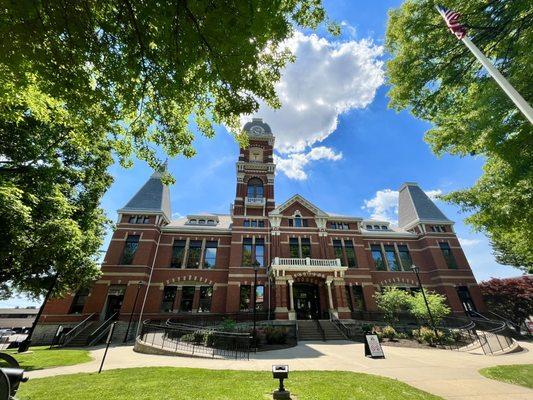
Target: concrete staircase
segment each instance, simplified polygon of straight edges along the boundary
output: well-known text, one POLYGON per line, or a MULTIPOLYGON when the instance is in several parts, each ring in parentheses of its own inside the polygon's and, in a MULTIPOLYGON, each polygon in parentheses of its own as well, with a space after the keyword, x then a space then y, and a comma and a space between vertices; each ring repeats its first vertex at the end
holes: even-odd
POLYGON ((89 324, 78 334, 70 341, 64 347, 84 347, 88 345, 88 341, 90 334, 94 332, 103 322, 96 321, 89 324))
POLYGON ((325 335, 326 341, 333 340, 347 340, 344 336, 338 329, 335 325, 334 323, 329 320, 319 320, 319 324, 320 324, 323 330, 325 335))
POLYGON ((312 341, 345 340, 345 338, 337 328, 331 321, 327 320, 298 320, 298 341, 312 341))

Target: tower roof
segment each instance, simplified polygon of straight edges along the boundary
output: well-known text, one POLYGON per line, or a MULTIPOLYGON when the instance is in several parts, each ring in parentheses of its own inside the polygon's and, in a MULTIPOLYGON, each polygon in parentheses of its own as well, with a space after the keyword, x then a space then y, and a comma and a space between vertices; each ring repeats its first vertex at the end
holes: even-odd
POLYGON ((399 191, 399 206, 398 210, 399 218, 399 227, 403 228, 411 224, 418 222, 432 222, 449 223, 451 222, 434 203, 420 187, 417 183, 407 182, 402 185, 399 191))
POLYGON ((159 213, 164 215, 169 222, 171 219, 170 194, 169 187, 163 183, 161 179, 163 173, 166 169, 166 163, 162 171, 155 171, 140 189, 119 212, 131 212, 154 213, 159 213))
POLYGON ((272 135, 272 132, 270 127, 267 123, 263 122, 263 118, 253 118, 252 121, 248 122, 244 125, 243 129, 250 134, 259 136, 262 135, 272 135))

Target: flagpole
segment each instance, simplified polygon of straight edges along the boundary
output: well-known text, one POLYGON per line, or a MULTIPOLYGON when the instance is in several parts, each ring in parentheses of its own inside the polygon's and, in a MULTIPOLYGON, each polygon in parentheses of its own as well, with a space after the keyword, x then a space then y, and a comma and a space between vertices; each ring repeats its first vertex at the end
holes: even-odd
POLYGON ((487 70, 489 73, 518 108, 533 125, 533 109, 525 100, 493 65, 490 61, 468 37, 464 36, 461 40, 487 70))

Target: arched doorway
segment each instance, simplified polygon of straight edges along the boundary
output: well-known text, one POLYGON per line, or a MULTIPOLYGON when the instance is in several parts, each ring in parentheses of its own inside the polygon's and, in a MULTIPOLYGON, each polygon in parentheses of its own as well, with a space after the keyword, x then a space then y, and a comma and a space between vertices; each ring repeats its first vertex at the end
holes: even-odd
POLYGON ((318 319, 321 314, 320 304, 319 289, 318 285, 314 283, 302 283, 298 282, 293 284, 293 290, 294 310, 296 314, 296 318, 299 320, 312 319, 318 319))

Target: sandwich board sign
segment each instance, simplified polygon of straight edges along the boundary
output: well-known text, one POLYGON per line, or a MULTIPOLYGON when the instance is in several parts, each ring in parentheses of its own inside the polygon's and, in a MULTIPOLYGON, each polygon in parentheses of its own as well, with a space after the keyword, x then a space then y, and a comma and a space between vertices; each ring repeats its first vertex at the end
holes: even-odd
POLYGON ((383 350, 377 335, 373 334, 365 335, 365 356, 373 358, 385 358, 383 350))

